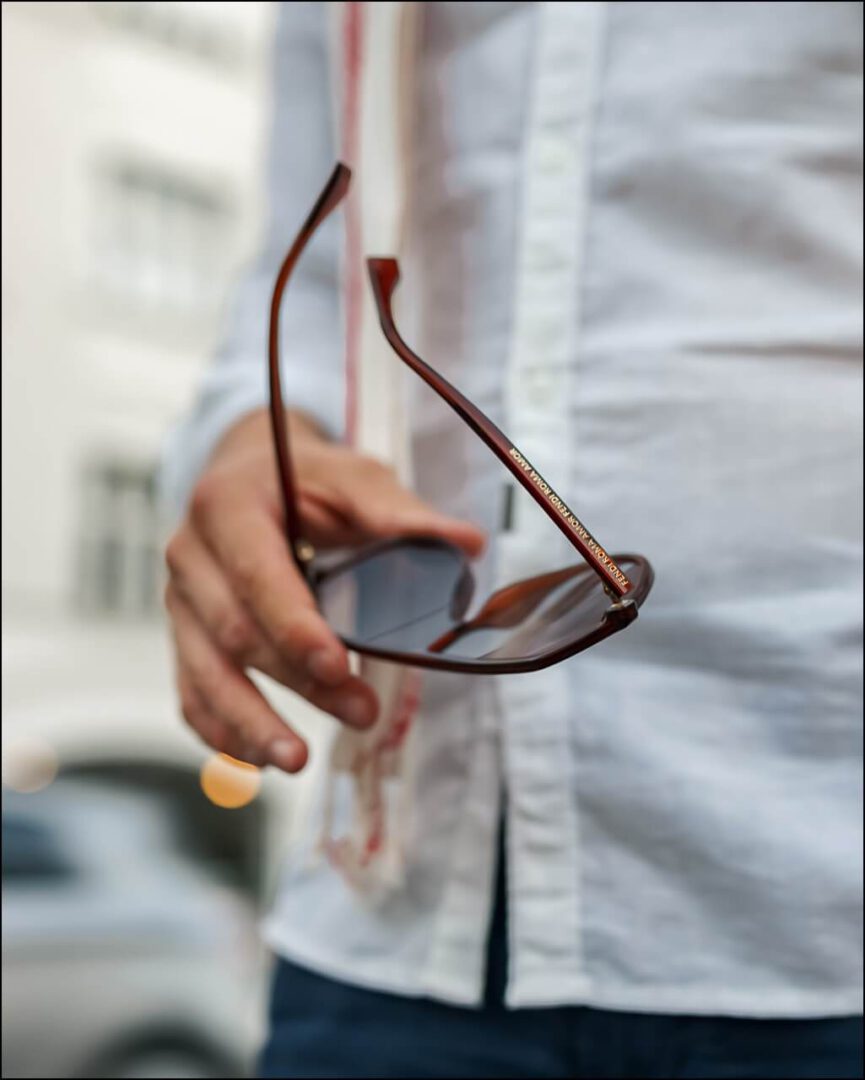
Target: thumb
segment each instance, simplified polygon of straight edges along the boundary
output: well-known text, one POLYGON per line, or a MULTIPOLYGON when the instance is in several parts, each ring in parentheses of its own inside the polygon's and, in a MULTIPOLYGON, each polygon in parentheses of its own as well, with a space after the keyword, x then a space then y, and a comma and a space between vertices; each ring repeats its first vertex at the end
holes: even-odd
POLYGON ((384 538, 395 536, 435 536, 450 542, 472 557, 478 556, 486 547, 486 536, 483 530, 470 522, 441 513, 394 480, 388 477, 386 482, 352 493, 353 515, 360 526, 374 536, 384 538))

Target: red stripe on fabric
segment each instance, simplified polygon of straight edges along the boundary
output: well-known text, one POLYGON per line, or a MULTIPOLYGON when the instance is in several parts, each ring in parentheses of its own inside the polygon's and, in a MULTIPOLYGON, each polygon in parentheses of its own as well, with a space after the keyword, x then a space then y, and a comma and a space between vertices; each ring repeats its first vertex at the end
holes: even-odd
POLYGON ((345 286, 346 338, 345 373, 346 383, 345 424, 347 442, 353 445, 357 436, 358 414, 358 374, 363 286, 362 275, 362 241, 359 192, 361 180, 356 170, 360 136, 360 84, 363 60, 363 42, 364 4, 355 0, 345 3, 343 26, 343 67, 344 77, 342 143, 343 160, 355 170, 346 206, 345 224, 346 232, 346 277, 345 286))

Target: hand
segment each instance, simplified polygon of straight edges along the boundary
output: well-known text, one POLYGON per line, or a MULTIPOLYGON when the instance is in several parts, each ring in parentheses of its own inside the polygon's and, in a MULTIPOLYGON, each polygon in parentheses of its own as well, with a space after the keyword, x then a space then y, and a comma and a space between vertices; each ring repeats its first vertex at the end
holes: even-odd
MULTIPOLYGON (((362 729, 374 723, 379 706, 372 688, 349 672, 347 651, 318 612, 311 592, 290 557, 285 536, 268 415, 261 410, 240 421, 223 439, 193 492, 187 517, 166 546, 166 560, 169 572, 166 599, 175 648, 177 685, 184 719, 209 746, 242 760, 294 772, 303 768, 309 752, 302 738, 277 714, 246 672, 253 668, 265 673, 348 725, 362 729)), ((289 424, 300 511, 306 537, 321 550, 397 535, 435 535, 448 540, 473 556, 483 548, 484 534, 473 525, 439 514, 399 484, 390 468, 327 440, 308 418, 292 412, 289 424)))

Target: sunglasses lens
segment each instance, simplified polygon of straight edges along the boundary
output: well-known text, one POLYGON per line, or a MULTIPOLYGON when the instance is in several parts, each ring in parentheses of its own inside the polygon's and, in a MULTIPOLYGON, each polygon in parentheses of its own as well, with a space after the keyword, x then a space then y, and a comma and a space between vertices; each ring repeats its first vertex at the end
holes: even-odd
MULTIPOLYGON (((449 545, 406 541, 335 571, 322 582, 317 593, 324 615, 339 635, 350 642, 399 653, 428 653, 453 662, 518 661, 548 654, 591 635, 602 627, 612 602, 597 577, 584 564, 528 579, 498 590, 467 617, 473 582, 465 558, 449 545)), ((644 580, 652 572, 642 560, 621 558, 620 565, 642 595, 644 580)))
POLYGON ((520 660, 544 655, 581 639, 601 628, 612 602, 596 575, 581 565, 564 572, 546 575, 516 583, 494 594, 486 604, 454 633, 450 642, 442 643, 441 654, 450 657, 496 660, 520 660))
POLYGON ((473 581, 465 556, 457 549, 443 542, 404 541, 337 569, 323 578, 316 590, 320 608, 331 627, 344 639, 378 648, 402 652, 425 652, 428 646, 462 618, 471 598, 473 581))

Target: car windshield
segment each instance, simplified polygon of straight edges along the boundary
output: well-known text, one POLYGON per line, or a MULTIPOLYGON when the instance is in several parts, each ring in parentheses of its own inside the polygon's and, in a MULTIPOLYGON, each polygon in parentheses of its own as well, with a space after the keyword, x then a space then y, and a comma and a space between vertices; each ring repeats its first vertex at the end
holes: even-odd
POLYGON ((164 857, 177 855, 177 846, 170 814, 156 800, 109 785, 89 782, 57 781, 44 791, 25 795, 14 793, 3 794, 3 884, 54 882, 90 871, 128 875, 132 869, 147 867, 146 854, 158 851, 164 857))

